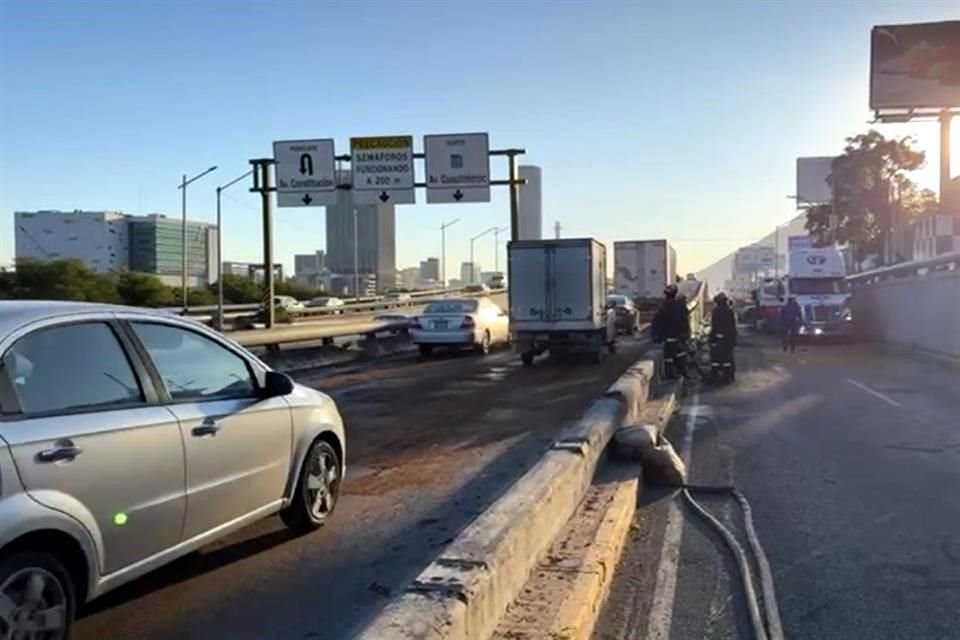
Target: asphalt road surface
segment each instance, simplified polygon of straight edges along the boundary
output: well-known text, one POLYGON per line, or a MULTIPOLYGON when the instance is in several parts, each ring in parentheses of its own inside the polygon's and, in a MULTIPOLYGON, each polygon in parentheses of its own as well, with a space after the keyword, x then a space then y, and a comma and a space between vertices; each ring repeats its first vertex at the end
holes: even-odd
POLYGON ((271 638, 336 640, 351 637, 434 558, 453 537, 532 465, 559 430, 573 422, 646 348, 644 341, 624 339, 617 355, 606 356, 601 364, 553 362, 540 358, 531 369, 519 366, 519 357, 501 350, 483 359, 470 354, 442 355, 426 362, 411 356, 363 366, 298 376, 300 381, 332 393, 337 400, 348 426, 348 468, 341 501, 330 525, 311 535, 293 539, 274 517, 113 592, 83 611, 75 629, 75 639, 208 640, 215 638, 266 640, 271 638))
MULTIPOLYGON (((843 640, 960 639, 960 454, 960 367, 916 356, 898 355, 868 345, 817 345, 784 355, 769 338, 756 336, 738 350, 740 372, 735 386, 689 393, 667 433, 680 451, 687 431, 692 429, 692 482, 704 484, 736 484, 750 500, 758 534, 772 566, 785 636, 792 639, 843 640)), ((671 521, 671 496, 646 487, 630 539, 615 576, 615 583, 595 634, 595 640, 721 638, 751 638, 737 572, 723 543, 679 500, 671 521)), ((726 498, 702 498, 709 511, 734 527, 746 547, 737 506, 726 498)))

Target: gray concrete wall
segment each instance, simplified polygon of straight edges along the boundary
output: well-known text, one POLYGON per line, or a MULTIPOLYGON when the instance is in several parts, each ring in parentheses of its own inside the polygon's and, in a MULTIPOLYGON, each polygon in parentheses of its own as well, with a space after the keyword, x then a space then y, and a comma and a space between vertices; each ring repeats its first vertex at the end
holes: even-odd
POLYGON ((853 310, 855 326, 862 337, 953 356, 960 357, 960 270, 934 272, 921 276, 885 281, 856 287, 853 298, 853 310))

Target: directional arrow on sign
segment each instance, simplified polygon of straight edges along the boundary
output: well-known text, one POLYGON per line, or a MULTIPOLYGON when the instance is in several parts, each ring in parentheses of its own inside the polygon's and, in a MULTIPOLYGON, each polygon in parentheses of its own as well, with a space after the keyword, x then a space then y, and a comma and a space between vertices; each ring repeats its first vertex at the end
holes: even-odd
POLYGON ((453 197, 456 201, 460 201, 463 197, 463 193, 458 189, 453 193, 453 197))
POLYGON ((311 155, 307 153, 303 153, 300 157, 300 171, 301 175, 313 175, 313 160, 311 155))
POLYGON ((305 205, 309 205, 313 200, 308 192, 303 196, 302 201, 305 205))
POLYGON ((380 202, 386 203, 390 196, 386 191, 382 191, 378 198, 382 201, 380 202))

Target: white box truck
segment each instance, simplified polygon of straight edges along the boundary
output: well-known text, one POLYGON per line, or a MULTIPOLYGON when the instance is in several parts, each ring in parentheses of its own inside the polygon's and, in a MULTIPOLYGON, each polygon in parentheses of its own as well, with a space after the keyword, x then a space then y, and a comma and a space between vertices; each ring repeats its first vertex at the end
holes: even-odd
POLYGON ((606 296, 606 247, 594 239, 562 239, 557 240, 524 240, 511 242, 508 246, 510 326, 515 350, 520 353, 524 365, 531 365, 536 355, 549 350, 553 356, 574 352, 588 352, 598 361, 604 349, 615 350, 615 315, 608 312, 606 296))
POLYGON ((616 293, 630 297, 637 303, 662 299, 664 289, 668 284, 676 283, 676 252, 667 240, 643 240, 641 241, 618 241, 614 243, 614 288, 616 293))

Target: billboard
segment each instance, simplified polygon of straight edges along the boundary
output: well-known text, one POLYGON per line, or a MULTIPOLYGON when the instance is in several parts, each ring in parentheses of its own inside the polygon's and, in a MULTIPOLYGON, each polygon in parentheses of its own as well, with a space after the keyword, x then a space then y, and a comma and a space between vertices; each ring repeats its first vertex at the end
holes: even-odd
POLYGON ((743 247, 737 251, 734 257, 734 275, 739 274, 751 273, 766 269, 773 269, 775 262, 775 251, 774 247, 766 245, 752 245, 747 247, 743 247))
POLYGON ((873 27, 871 38, 870 108, 875 110, 923 108, 940 109, 960 106, 960 20, 931 23, 882 26, 873 27))
POLYGON ((796 185, 797 209, 811 205, 826 204, 832 202, 832 188, 829 181, 832 170, 832 163, 835 157, 803 157, 797 158, 796 171, 796 185))

